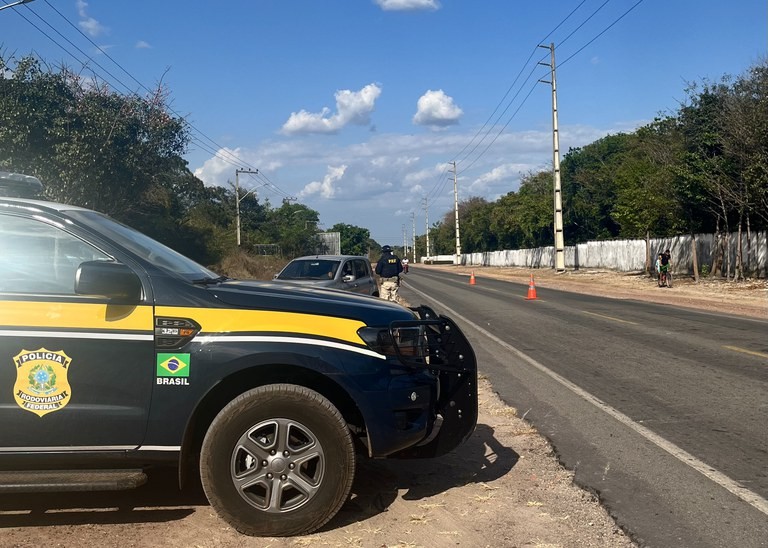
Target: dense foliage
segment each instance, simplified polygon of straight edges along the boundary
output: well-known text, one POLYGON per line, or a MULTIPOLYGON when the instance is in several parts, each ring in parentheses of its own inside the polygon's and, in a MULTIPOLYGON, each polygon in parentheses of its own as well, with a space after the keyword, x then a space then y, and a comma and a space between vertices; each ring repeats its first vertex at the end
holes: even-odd
MULTIPOLYGON (((189 126, 169 110, 166 91, 160 88, 145 97, 119 94, 100 82, 85 78, 64 67, 53 71, 32 56, 15 61, 0 57, 0 170, 34 175, 44 181, 46 198, 83 206, 103 212, 146 233, 205 264, 217 263, 236 249, 235 210, 235 188, 207 187, 190 172, 182 156, 189 142, 189 126)), ((255 244, 273 244, 284 255, 291 256, 314 252, 318 213, 302 204, 284 202, 278 208, 240 192, 241 248, 252 249, 255 244)))

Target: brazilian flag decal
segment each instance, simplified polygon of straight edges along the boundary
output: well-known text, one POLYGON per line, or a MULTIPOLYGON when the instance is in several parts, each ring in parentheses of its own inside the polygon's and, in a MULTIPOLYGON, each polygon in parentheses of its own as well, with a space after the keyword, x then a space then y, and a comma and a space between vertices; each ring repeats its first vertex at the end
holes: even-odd
POLYGON ((188 377, 190 369, 190 353, 184 353, 174 354, 168 353, 157 353, 157 368, 156 373, 157 377, 188 377))

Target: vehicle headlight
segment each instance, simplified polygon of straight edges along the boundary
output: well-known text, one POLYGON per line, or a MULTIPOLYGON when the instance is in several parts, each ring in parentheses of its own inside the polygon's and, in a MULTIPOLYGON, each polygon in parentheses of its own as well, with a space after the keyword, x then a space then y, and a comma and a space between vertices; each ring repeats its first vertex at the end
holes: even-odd
POLYGON ((366 327, 358 330, 358 334, 373 351, 389 356, 396 356, 406 362, 416 362, 420 364, 426 363, 428 352, 426 329, 423 325, 397 325, 393 324, 390 328, 380 328, 366 327))

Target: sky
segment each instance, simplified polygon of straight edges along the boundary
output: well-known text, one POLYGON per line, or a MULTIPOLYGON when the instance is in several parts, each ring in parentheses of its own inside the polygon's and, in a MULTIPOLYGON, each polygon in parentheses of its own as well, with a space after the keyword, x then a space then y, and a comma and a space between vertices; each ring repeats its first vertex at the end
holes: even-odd
POLYGON ((459 202, 477 195, 491 201, 518 189, 524 175, 552 168, 553 129, 550 43, 555 45, 559 156, 610 134, 633 131, 661 113, 673 114, 685 101, 688 84, 740 74, 765 57, 768 46, 767 0, 323 0, 232 0, 225 2, 197 2, 186 0, 35 0, 0 12, 0 49, 6 57, 34 53, 52 66, 67 65, 108 83, 118 92, 146 94, 161 84, 168 93, 171 110, 188 121, 192 140, 185 156, 189 167, 207 186, 239 184, 242 193, 251 192, 274 207, 291 198, 319 212, 319 230, 341 223, 367 228, 379 244, 401 245, 454 211, 454 161, 459 202))

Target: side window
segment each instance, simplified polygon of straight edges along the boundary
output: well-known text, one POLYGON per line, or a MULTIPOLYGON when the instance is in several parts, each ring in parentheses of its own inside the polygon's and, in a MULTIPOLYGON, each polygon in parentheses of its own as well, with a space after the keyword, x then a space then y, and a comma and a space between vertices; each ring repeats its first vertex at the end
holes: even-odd
POLYGON ((370 276, 369 271, 365 263, 365 261, 361 260, 355 260, 355 274, 356 278, 362 278, 370 276))
POLYGON ((38 220, 7 215, 0 215, 0 292, 13 293, 45 293, 74 295, 75 274, 79 265, 84 261, 101 260, 113 260, 108 255, 61 229, 38 220))
POLYGON ((344 263, 344 264, 342 272, 342 276, 355 275, 355 274, 353 266, 353 261, 348 261, 344 263))

